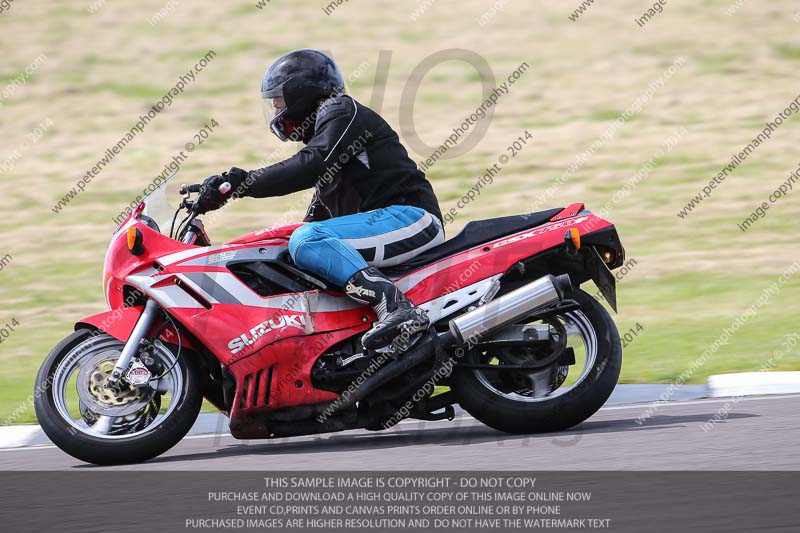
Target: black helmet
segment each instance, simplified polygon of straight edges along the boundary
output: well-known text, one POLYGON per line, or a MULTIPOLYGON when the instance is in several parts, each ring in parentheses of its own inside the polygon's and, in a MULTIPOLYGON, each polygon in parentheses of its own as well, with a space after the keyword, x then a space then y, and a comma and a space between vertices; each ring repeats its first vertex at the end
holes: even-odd
POLYGON ((332 59, 318 50, 308 49, 300 49, 288 53, 277 59, 269 68, 264 75, 261 86, 261 95, 265 102, 265 116, 273 133, 282 140, 306 140, 313 132, 315 118, 313 114, 320 100, 334 94, 344 94, 344 82, 342 74, 332 59), (284 107, 274 105, 274 98, 282 98, 284 107))

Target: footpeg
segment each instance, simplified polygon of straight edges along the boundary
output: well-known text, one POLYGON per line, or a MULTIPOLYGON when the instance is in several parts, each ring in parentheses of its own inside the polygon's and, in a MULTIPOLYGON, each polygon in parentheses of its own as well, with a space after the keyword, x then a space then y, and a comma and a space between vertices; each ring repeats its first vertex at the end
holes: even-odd
POLYGON ((367 332, 362 339, 362 344, 368 349, 379 351, 392 346, 395 351, 404 351, 411 347, 419 337, 415 334, 427 331, 429 324, 429 320, 424 310, 420 308, 397 309, 399 310, 380 322, 367 332))

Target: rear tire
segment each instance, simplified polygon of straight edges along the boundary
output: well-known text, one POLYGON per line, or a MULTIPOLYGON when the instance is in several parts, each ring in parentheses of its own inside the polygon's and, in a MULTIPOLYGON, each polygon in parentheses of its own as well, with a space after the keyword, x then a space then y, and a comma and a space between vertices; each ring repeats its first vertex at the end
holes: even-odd
MULTIPOLYGON (((178 358, 173 372, 180 372, 183 385, 178 397, 173 400, 177 402, 170 415, 151 430, 129 437, 104 438, 86 433, 76 428, 67 421, 56 406, 54 395, 58 393, 54 384, 56 370, 63 359, 81 345, 91 346, 92 342, 113 340, 107 335, 98 335, 88 329, 80 329, 63 340, 53 349, 43 363, 37 376, 34 397, 34 405, 37 418, 42 428, 51 441, 68 454, 82 461, 99 465, 112 465, 136 463, 151 459, 169 450, 185 436, 197 418, 202 402, 202 392, 201 376, 194 361, 185 355, 178 358)), ((91 353, 90 346, 86 352, 91 353)))
POLYGON ((601 304, 581 289, 577 289, 568 297, 580 303, 580 310, 588 320, 594 330, 597 341, 597 353, 593 364, 587 376, 572 389, 563 394, 550 398, 546 396, 536 401, 516 401, 500 395, 486 386, 478 377, 475 370, 455 367, 451 380, 451 387, 460 405, 471 415, 486 425, 504 432, 519 434, 560 431, 574 426, 589 418, 605 403, 615 387, 621 370, 622 352, 618 331, 611 317, 601 304))

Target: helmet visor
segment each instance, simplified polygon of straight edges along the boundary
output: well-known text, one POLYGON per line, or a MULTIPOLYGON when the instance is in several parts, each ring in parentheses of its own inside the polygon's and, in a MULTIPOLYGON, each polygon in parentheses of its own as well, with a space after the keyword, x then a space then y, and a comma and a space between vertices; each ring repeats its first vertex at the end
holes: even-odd
POLYGON ((291 125, 285 120, 284 116, 287 110, 282 98, 277 97, 263 100, 262 107, 264 118, 270 129, 281 141, 296 140, 291 138, 292 131, 291 125))
POLYGON ((263 103, 262 108, 264 119, 269 124, 277 117, 286 111, 286 104, 282 97, 274 97, 272 98, 266 98, 261 102, 263 103))

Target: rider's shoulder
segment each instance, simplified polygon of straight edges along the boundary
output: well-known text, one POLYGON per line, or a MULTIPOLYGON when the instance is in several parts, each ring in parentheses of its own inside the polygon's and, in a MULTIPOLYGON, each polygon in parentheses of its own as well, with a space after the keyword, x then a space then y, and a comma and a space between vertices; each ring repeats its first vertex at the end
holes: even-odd
POLYGON ((357 108, 357 104, 353 98, 348 95, 333 95, 321 101, 317 110, 317 123, 324 121, 329 120, 343 116, 351 116, 356 113, 357 108))

